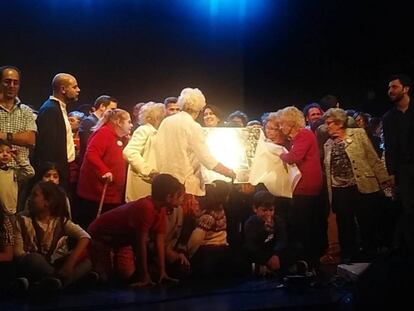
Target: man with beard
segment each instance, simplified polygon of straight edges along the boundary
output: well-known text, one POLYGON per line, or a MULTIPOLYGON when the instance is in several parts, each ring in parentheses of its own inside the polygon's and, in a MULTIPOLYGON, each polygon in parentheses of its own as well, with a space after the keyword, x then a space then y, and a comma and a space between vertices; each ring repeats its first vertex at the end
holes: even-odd
POLYGON ((391 77, 388 84, 388 96, 395 106, 388 111, 383 117, 383 127, 385 147, 385 155, 387 168, 389 173, 395 181, 397 193, 403 207, 404 214, 410 214, 414 213, 414 193, 411 188, 414 183, 414 116, 413 105, 410 98, 411 84, 411 79, 402 73, 391 77))
POLYGON ((45 162, 52 162, 56 164, 60 170, 61 174, 61 184, 66 188, 68 184, 68 170, 69 164, 75 160, 75 148, 70 125, 67 114, 67 106, 77 101, 80 91, 78 84, 75 77, 69 74, 63 73, 59 73, 53 78, 52 85, 53 95, 46 100, 41 107, 36 121, 38 129, 34 154, 34 164, 37 170, 43 166, 45 162))

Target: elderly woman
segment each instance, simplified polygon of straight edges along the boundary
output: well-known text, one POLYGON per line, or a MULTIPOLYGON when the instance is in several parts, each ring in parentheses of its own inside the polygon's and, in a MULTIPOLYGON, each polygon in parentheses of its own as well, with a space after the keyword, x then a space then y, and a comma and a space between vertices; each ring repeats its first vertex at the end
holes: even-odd
POLYGON ((293 193, 293 204, 289 221, 292 229, 292 238, 294 242, 299 244, 303 248, 303 252, 302 256, 313 266, 317 265, 325 247, 324 243, 326 234, 323 229, 324 218, 323 208, 323 204, 320 200, 320 195, 322 187, 322 172, 317 141, 315 136, 311 130, 305 128, 305 119, 303 113, 295 107, 289 106, 277 112, 281 132, 291 141, 291 147, 289 152, 280 155, 281 160, 289 164, 296 164, 302 175, 293 193))
POLYGON ((156 145, 156 159, 159 172, 169 174, 177 178, 185 187, 187 196, 183 208, 185 214, 197 206, 197 203, 194 196, 205 196, 205 186, 201 172, 201 164, 207 168, 229 177, 235 178, 235 173, 230 169, 218 162, 210 153, 205 142, 205 136, 202 127, 195 121, 206 104, 204 94, 198 89, 186 88, 182 90, 177 102, 182 111, 176 114, 170 116, 163 121, 157 134, 156 145))
POLYGON ((132 125, 129 113, 122 109, 106 110, 103 117, 94 128, 94 131, 89 140, 84 160, 81 167, 77 190, 77 193, 80 199, 80 204, 75 211, 75 218, 78 217, 77 221, 83 228, 87 228, 88 226, 96 217, 100 201, 106 183, 107 188, 103 203, 103 211, 109 210, 120 205, 123 201, 123 196, 125 184, 126 163, 123 158, 122 151, 124 147, 124 139, 130 132, 132 125))
POLYGON ((368 260, 376 254, 375 231, 375 214, 374 209, 378 202, 380 191, 380 185, 387 187, 390 179, 384 165, 380 160, 364 129, 360 128, 347 128, 347 115, 345 111, 339 108, 331 108, 324 114, 325 122, 330 138, 324 145, 325 155, 324 159, 329 197, 333 210, 336 214, 342 260, 348 262, 356 259, 358 249, 357 238, 357 221, 361 237, 363 251, 368 260))
POLYGON ((154 141, 158 128, 165 116, 165 104, 150 102, 141 107, 139 114, 139 124, 141 124, 134 132, 132 137, 128 144, 123 151, 123 154, 129 165, 127 176, 126 192, 125 197, 126 202, 134 201, 140 198, 145 197, 151 194, 151 185, 152 177, 156 174, 157 170, 155 156, 154 141))
POLYGON ((221 112, 219 108, 213 105, 208 104, 203 108, 202 113, 202 124, 206 127, 216 127, 221 126, 221 112))
POLYGON ((283 133, 280 128, 280 123, 279 125, 280 120, 278 114, 275 112, 270 112, 266 117, 264 121, 264 132, 267 140, 272 142, 275 144, 287 147, 288 149, 289 143, 289 142, 287 138, 283 133))

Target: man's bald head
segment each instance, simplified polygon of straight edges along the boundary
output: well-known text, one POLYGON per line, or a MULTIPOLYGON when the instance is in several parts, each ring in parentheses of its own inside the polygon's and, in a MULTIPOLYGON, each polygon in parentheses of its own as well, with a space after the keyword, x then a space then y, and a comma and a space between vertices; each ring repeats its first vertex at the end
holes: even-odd
POLYGON ((58 98, 66 103, 77 101, 80 91, 76 78, 73 75, 65 73, 59 73, 53 78, 52 83, 53 96, 58 98))

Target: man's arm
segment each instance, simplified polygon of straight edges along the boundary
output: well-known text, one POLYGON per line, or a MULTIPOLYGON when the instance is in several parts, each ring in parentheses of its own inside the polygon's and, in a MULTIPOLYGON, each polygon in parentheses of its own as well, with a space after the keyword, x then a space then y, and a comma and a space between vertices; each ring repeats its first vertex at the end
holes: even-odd
MULTIPOLYGON (((34 131, 26 131, 24 132, 12 133, 10 142, 15 145, 23 146, 28 147, 35 145, 35 140, 36 142, 35 136, 36 136, 34 131)), ((8 140, 8 136, 7 133, 0 132, 0 139, 4 140, 8 140)))

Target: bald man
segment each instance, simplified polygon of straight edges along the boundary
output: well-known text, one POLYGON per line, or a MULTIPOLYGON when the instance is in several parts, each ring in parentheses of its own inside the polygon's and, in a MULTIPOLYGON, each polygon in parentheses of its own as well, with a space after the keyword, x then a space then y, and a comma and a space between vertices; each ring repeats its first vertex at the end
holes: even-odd
POLYGON ((36 121, 38 129, 34 154, 34 164, 38 173, 46 162, 51 162, 56 163, 61 172, 61 183, 66 189, 68 185, 69 163, 75 161, 75 149, 70 125, 67 114, 68 105, 77 102, 80 91, 76 78, 70 74, 64 73, 59 73, 52 80, 52 95, 45 101, 41 107, 36 121))

